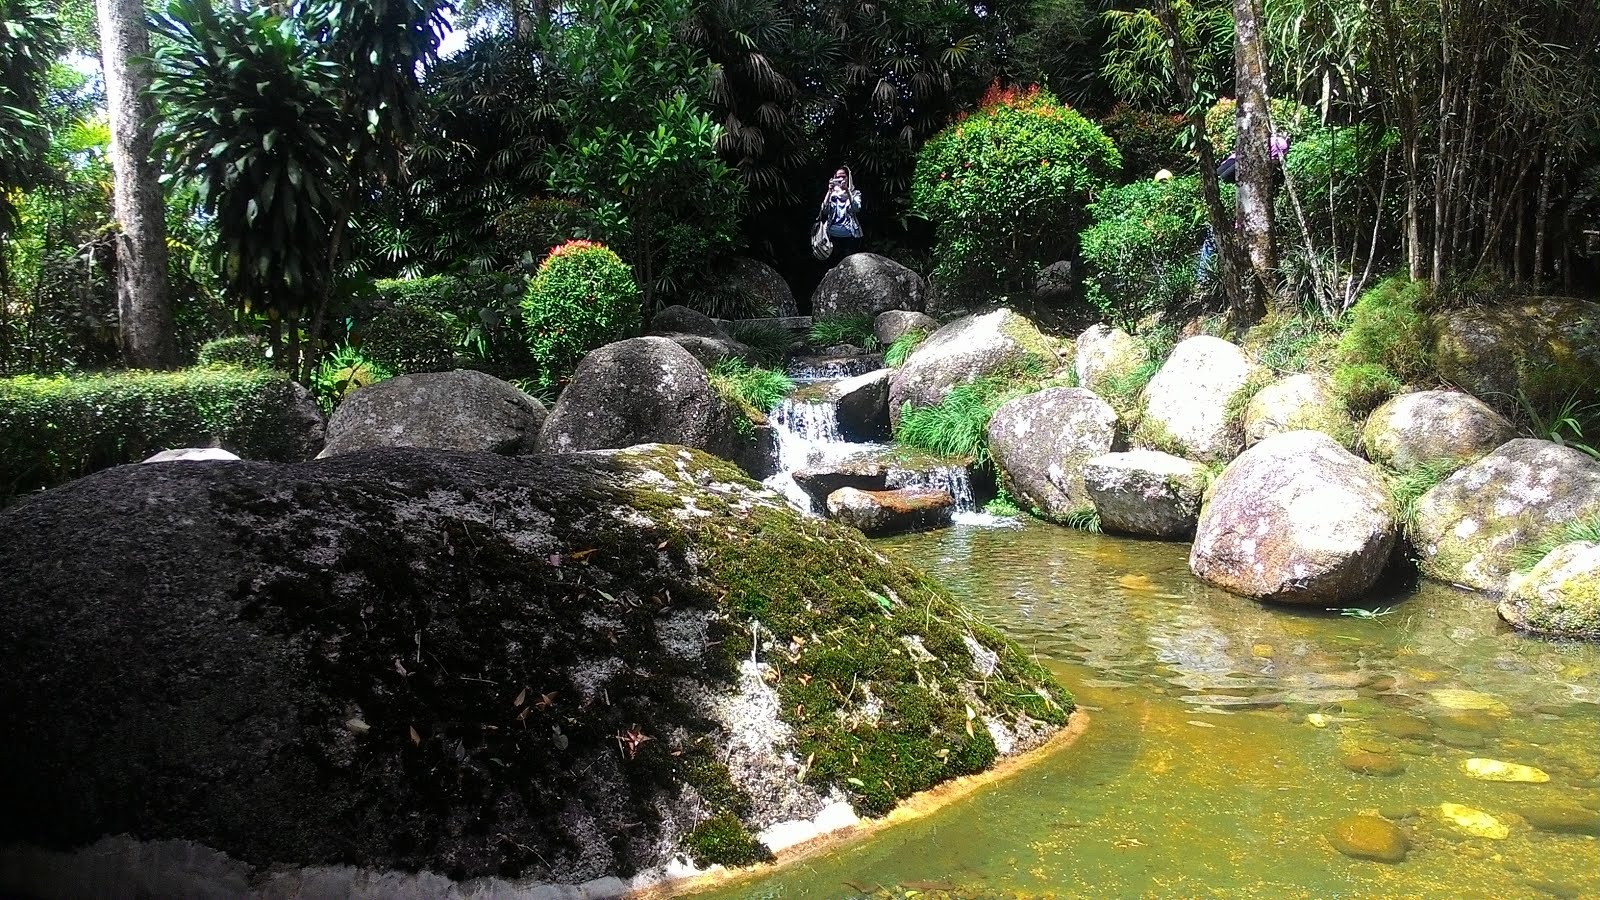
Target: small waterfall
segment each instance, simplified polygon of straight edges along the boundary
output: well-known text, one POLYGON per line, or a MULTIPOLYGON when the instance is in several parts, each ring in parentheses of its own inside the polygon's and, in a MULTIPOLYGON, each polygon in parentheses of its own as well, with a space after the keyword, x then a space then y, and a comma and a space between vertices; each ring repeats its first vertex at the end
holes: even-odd
POLYGON ((955 514, 976 514, 978 510, 968 470, 965 465, 935 467, 918 470, 895 470, 891 472, 888 481, 889 487, 916 487, 947 491, 955 501, 955 514))
POLYGON ((836 404, 830 401, 810 401, 789 397, 767 415, 777 437, 779 472, 766 480, 765 484, 782 495, 799 509, 812 511, 812 499, 795 483, 791 473, 809 466, 835 462, 860 453, 872 446, 846 442, 840 433, 836 404))
POLYGON ((791 360, 786 369, 786 374, 797 383, 807 384, 815 382, 848 378, 868 373, 882 366, 882 354, 867 354, 863 355, 831 357, 802 357, 791 360))

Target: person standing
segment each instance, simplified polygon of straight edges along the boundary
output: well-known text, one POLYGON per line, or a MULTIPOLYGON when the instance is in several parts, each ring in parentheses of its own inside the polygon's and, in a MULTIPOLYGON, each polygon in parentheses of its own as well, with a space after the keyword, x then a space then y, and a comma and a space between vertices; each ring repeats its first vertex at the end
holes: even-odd
POLYGON ((830 179, 812 231, 812 247, 814 256, 819 259, 842 257, 858 251, 862 244, 863 233, 859 219, 862 202, 861 192, 854 186, 853 177, 848 167, 840 167, 830 179))

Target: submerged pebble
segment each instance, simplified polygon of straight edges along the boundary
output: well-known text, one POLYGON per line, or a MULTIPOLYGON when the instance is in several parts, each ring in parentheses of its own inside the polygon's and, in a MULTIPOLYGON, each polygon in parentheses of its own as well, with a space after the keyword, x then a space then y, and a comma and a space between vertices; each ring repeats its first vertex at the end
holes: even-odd
POLYGON ((1600 813, 1577 806, 1562 804, 1540 804, 1516 808, 1516 812, 1536 830, 1553 833, 1595 835, 1600 836, 1600 813))
POLYGON ((1550 780, 1549 774, 1540 769, 1527 765, 1486 758, 1471 758, 1462 762, 1461 768, 1470 777, 1485 781, 1531 783, 1544 783, 1550 780))
POLYGON ((1398 775, 1406 770, 1406 762, 1395 756, 1383 753, 1364 751, 1346 752, 1340 760, 1345 768, 1357 774, 1389 777, 1398 775))
POLYGON ((1470 836, 1502 840, 1509 836, 1509 828, 1494 816, 1484 811, 1458 804, 1446 802, 1441 804, 1439 809, 1442 820, 1456 830, 1470 836))
POLYGON ((1433 728, 1424 720, 1410 716, 1393 714, 1373 718, 1371 726, 1384 733, 1402 739, 1425 739, 1433 736, 1433 728))
POLYGON ((1336 822, 1328 835, 1330 844, 1341 853, 1352 858, 1394 863, 1405 860, 1409 846, 1405 833, 1393 823, 1377 816, 1361 814, 1347 817, 1336 822))

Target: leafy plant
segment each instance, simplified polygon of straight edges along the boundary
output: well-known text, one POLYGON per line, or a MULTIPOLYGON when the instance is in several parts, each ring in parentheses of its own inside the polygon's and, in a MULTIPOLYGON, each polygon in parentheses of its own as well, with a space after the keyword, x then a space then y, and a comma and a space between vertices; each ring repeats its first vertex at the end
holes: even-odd
POLYGON ((1458 460, 1449 459, 1426 462, 1407 472, 1392 474, 1388 481, 1389 495, 1396 514, 1402 523, 1408 523, 1414 520, 1418 501, 1431 489, 1462 467, 1463 463, 1458 460))
POLYGON ((541 368, 540 383, 548 388, 564 382, 587 351, 637 332, 642 324, 640 293, 629 267, 616 254, 601 244, 580 240, 566 243, 549 253, 528 287, 523 306, 529 349, 541 368))
POLYGON ((441 371, 450 369, 454 361, 457 342, 455 324, 442 313, 417 305, 397 305, 379 312, 363 330, 360 345, 364 355, 385 370, 399 374, 441 371))
POLYGON ((774 408, 794 390, 794 382, 784 373, 757 366, 752 366, 740 359, 729 356, 716 363, 708 372, 712 385, 722 396, 748 412, 763 414, 774 408))
POLYGON ((248 368, 269 368, 269 363, 260 340, 256 338, 235 336, 216 339, 205 343, 198 352, 197 364, 201 366, 227 365, 248 368))
POLYGON ((1369 609, 1357 607, 1340 609, 1341 616, 1363 619, 1363 620, 1376 621, 1399 611, 1394 607, 1386 607, 1375 609, 1369 609))
MULTIPOLYGON (((32 188, 47 176, 46 156, 50 142, 50 131, 39 109, 46 97, 48 71, 59 49, 59 25, 54 15, 23 0, 0 0, 0 252, 16 222, 15 192, 32 188)), ((0 253, 0 288, 7 283, 4 252, 0 253)))
POLYGON ((1068 527, 1095 534, 1103 533, 1100 512, 1093 505, 1085 505, 1069 511, 1063 519, 1062 524, 1068 527))
POLYGON ((1595 399, 1595 387, 1582 385, 1572 389, 1564 398, 1557 399, 1554 409, 1548 409, 1528 396, 1525 390, 1519 387, 1516 394, 1517 405, 1530 430, 1536 437, 1578 450, 1600 460, 1600 449, 1589 443, 1585 431, 1586 426, 1591 430, 1600 425, 1600 399, 1595 399))
POLYGON ((1091 194, 1105 187, 1122 163, 1115 147, 1098 126, 1036 86, 1025 90, 1001 88, 995 85, 972 114, 963 115, 927 142, 919 153, 912 188, 913 208, 932 222, 937 232, 936 273, 943 289, 957 293, 1021 293, 1030 288, 1040 266, 1065 256, 1072 234, 1083 221, 1083 205, 1091 194))
POLYGON ((323 358, 313 374, 311 388, 319 404, 326 412, 330 412, 351 394, 360 389, 392 377, 392 373, 381 365, 367 358, 359 348, 346 344, 337 348, 335 352, 323 358))
POLYGON ((988 515, 1007 517, 1016 517, 1021 515, 1023 511, 1017 501, 1002 485, 998 490, 996 496, 986 504, 983 511, 988 515))
MULTIPOLYGON (((1143 180, 1103 190, 1087 208, 1095 223, 1080 235, 1084 258, 1091 270, 1087 296, 1106 318, 1128 329, 1149 313, 1172 309, 1192 295, 1198 272, 1197 255, 1205 234, 1207 215, 1198 177, 1188 176, 1161 181, 1143 180)), ((1225 195, 1231 194, 1232 186, 1225 186, 1225 195)))
POLYGON ((834 315, 815 318, 808 334, 809 341, 813 346, 824 347, 844 344, 860 347, 867 350, 875 350, 880 345, 875 335, 873 317, 865 314, 841 313, 834 315))
POLYGON ((1005 402, 1028 393, 1031 385, 1014 379, 992 376, 954 386, 939 405, 928 407, 903 406, 896 438, 902 444, 943 456, 972 459, 981 464, 988 462, 987 429, 994 412, 1005 402))
POLYGON ((914 329, 895 339, 885 351, 884 360, 884 365, 893 368, 901 366, 921 343, 927 339, 930 333, 922 329, 914 329))
POLYGON ((789 329, 775 323, 763 322, 734 321, 728 328, 729 336, 751 348, 756 354, 764 366, 780 366, 788 355, 794 341, 789 329))

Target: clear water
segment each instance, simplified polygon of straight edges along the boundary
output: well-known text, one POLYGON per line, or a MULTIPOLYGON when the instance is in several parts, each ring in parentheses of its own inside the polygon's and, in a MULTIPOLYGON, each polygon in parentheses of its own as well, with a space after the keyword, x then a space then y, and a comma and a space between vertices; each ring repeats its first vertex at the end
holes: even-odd
POLYGON ((929 816, 787 869, 706 894, 713 897, 998 897, 1503 898, 1600 897, 1600 851, 1595 836, 1534 831, 1521 814, 1535 805, 1600 810, 1600 647, 1521 638, 1502 625, 1484 597, 1426 583, 1401 596, 1374 596, 1367 606, 1396 610, 1373 621, 1263 605, 1202 586, 1188 574, 1185 545, 1115 539, 1032 523, 1013 529, 957 528, 883 541, 880 546, 936 573, 962 599, 1039 655, 1074 692, 1093 719, 1087 733, 1071 748, 929 816), (1363 811, 1383 813, 1402 823, 1412 844, 1408 859, 1395 865, 1351 859, 1334 850, 1325 836, 1333 822, 1363 811), (1551 776, 1545 785, 1472 780, 1460 768, 1470 756, 1538 766, 1551 776), (1438 808, 1448 801, 1488 812, 1511 829, 1504 840, 1466 836, 1444 822, 1438 808), (1391 777, 1356 774, 1341 764, 1345 755, 1363 749, 1403 760, 1405 772, 1391 777))

